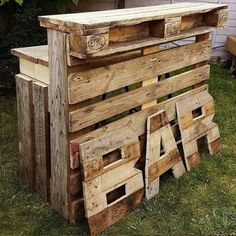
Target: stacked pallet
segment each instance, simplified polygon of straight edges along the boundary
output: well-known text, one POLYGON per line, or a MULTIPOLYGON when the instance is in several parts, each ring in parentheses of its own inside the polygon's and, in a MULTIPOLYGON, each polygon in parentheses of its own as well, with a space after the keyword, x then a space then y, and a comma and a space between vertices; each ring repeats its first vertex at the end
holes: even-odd
POLYGON ((167 5, 99 12, 48 16, 39 17, 41 26, 48 28, 48 51, 48 55, 42 59, 39 47, 12 50, 25 64, 21 69, 21 74, 17 75, 20 145, 22 175, 25 182, 34 189, 34 182, 28 184, 29 172, 35 182, 39 177, 35 170, 37 163, 42 162, 51 170, 45 173, 43 178, 50 182, 47 192, 53 207, 71 222, 76 223, 85 216, 88 222, 89 230, 92 235, 97 234, 126 215, 140 204, 145 193, 147 200, 159 192, 159 177, 167 171, 171 169, 176 178, 184 174, 185 169, 190 170, 201 162, 197 143, 200 138, 205 137, 211 154, 218 152, 220 148, 219 131, 218 126, 212 121, 214 114, 214 102, 208 91, 205 81, 209 78, 210 67, 207 63, 211 56, 211 43, 210 34, 213 30, 224 26, 227 18, 227 6, 201 3, 183 3, 167 5), (48 110, 50 114, 50 122, 43 119, 47 106, 42 107, 42 96, 46 100, 46 93, 39 93, 34 85, 49 77, 48 88, 48 110), (182 46, 165 47, 166 43, 195 36, 195 43, 182 46), (37 76, 37 66, 44 61, 42 77, 37 76), (50 143, 50 155, 43 154, 46 149, 42 143, 50 143), (29 72, 29 68, 32 63, 33 73, 29 72), (37 51, 34 56, 29 50, 37 51), (22 126, 22 120, 27 121, 22 126), (26 153, 27 147, 31 151, 26 153), (49 123, 51 128, 46 128, 49 123))

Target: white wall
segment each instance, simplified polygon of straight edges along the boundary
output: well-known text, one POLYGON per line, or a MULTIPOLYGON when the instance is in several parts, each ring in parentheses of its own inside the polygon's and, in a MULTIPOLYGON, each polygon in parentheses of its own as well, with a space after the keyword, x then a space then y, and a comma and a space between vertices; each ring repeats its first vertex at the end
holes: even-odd
MULTIPOLYGON (((224 60, 228 58, 230 56, 226 50, 225 47, 227 35, 232 35, 232 34, 236 35, 236 0, 200 0, 202 1, 198 1, 199 2, 220 3, 229 5, 229 16, 227 26, 225 29, 221 30, 217 30, 214 36, 213 37, 213 56, 216 57, 221 57, 223 61, 224 60)), ((142 6, 155 5, 172 3, 185 2, 196 2, 196 1, 190 0, 184 1, 186 0, 149 0, 143 1, 145 0, 126 0, 126 7, 135 7, 142 6)), ((183 40, 177 43, 181 44, 185 44, 189 42, 189 40, 183 40)))

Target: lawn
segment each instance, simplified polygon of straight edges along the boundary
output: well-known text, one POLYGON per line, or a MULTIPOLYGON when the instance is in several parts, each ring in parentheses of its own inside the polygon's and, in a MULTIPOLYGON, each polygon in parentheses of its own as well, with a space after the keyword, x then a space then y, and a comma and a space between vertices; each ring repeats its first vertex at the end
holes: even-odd
MULTIPOLYGON (((214 120, 220 126, 222 145, 222 151, 218 154, 214 156, 210 156, 205 150, 202 154, 202 163, 199 167, 188 173, 178 180, 169 175, 164 176, 161 182, 160 193, 156 197, 149 201, 144 201, 138 209, 102 233, 102 235, 217 235, 236 235, 236 79, 231 77, 228 72, 216 64, 212 64, 211 77, 209 81, 210 92, 215 99, 216 107, 216 114, 214 120)), ((16 115, 16 101, 14 96, 0 96, 0 235, 60 235, 81 235, 86 234, 86 228, 83 224, 76 226, 71 225, 57 214, 49 205, 44 203, 34 194, 27 190, 21 183, 18 177, 18 153, 16 115)))

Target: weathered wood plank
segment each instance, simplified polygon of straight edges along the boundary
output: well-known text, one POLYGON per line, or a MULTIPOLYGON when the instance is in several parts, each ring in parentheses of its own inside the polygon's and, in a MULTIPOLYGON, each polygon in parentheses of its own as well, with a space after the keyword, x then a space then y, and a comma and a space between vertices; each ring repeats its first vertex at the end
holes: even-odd
POLYGON ((103 120, 142 105, 143 104, 158 98, 160 98, 181 89, 189 87, 200 82, 208 79, 209 75, 209 66, 208 65, 177 75, 165 80, 151 84, 147 86, 133 90, 129 92, 110 98, 105 100, 74 111, 69 113, 69 128, 70 132, 74 132, 81 129, 89 126, 103 120), (127 96, 129 98, 127 101, 127 96))
MULTIPOLYGON (((69 101, 71 104, 85 100, 105 93, 113 91, 122 87, 142 81, 148 78, 152 78, 165 73, 169 72, 210 59, 211 49, 211 40, 206 40, 206 41, 181 47, 154 53, 150 55, 146 55, 142 57, 131 60, 93 69, 89 69, 78 73, 73 73, 68 76, 69 84, 69 101)), ((147 54, 146 49, 143 53, 147 54)))
POLYGON ((34 127, 33 106, 32 83, 32 78, 18 74, 16 77, 16 82, 17 104, 18 127, 19 149, 20 175, 20 176, 23 181, 31 190, 35 191, 35 147, 34 127))
MULTIPOLYGON (((121 147, 117 148, 115 151, 120 153, 117 159, 111 159, 111 161, 107 166, 106 161, 107 160, 103 158, 106 154, 106 158, 112 158, 113 151, 109 153, 103 148, 103 150, 105 154, 102 155, 101 152, 98 154, 102 156, 92 158, 88 158, 80 162, 84 164, 81 166, 83 173, 83 177, 84 181, 88 181, 99 175, 101 175, 111 170, 112 169, 117 168, 122 165, 135 159, 137 160, 140 156, 140 147, 138 139, 137 140, 137 141, 133 143, 129 144, 125 144, 121 147)), ((81 149, 83 150, 84 145, 80 145, 83 147, 81 149)))
POLYGON ((48 102, 48 86, 42 83, 34 82, 33 85, 33 93, 34 115, 35 139, 35 151, 36 165, 35 169, 36 187, 36 191, 40 196, 43 200, 48 201, 50 200, 50 164, 49 135, 49 125, 48 102))
POLYGON ((85 214, 87 218, 88 218, 102 211, 108 207, 115 204, 116 202, 120 201, 133 193, 143 188, 144 184, 141 170, 132 171, 132 169, 134 162, 126 163, 132 165, 125 165, 121 166, 124 168, 116 168, 107 173, 102 175, 95 179, 88 182, 83 182, 83 186, 85 206, 85 214), (112 202, 111 203, 107 201, 107 195, 121 186, 125 186, 125 190, 121 196, 117 199, 112 202), (115 174, 119 175, 114 179, 115 174), (110 181, 106 178, 110 177, 110 181), (119 173, 118 170, 123 172, 119 173))
POLYGON ((68 135, 68 112, 67 75, 66 47, 65 40, 65 35, 61 32, 52 30, 48 30, 49 65, 50 76, 49 93, 50 127, 50 129, 51 167, 51 202, 53 207, 67 219, 69 218, 69 198, 68 187, 69 179, 68 181, 69 168, 68 135))
POLYGON ((126 144, 135 142, 138 138, 135 132, 127 127, 124 127, 124 128, 117 130, 116 129, 116 133, 109 133, 101 137, 97 138, 96 142, 93 140, 88 141, 84 143, 81 143, 79 148, 80 152, 80 159, 81 161, 85 161, 97 157, 104 155, 116 149, 122 147, 126 142, 126 144))
POLYGON ((11 53, 16 56, 36 64, 40 64, 44 66, 48 67, 48 46, 46 45, 42 45, 40 46, 26 47, 20 48, 16 48, 11 50, 11 53))

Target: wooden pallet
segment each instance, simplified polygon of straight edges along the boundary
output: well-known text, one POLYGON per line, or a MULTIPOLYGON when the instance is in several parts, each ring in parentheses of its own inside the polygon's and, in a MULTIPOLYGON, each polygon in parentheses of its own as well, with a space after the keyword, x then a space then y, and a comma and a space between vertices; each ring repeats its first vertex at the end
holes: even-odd
POLYGON ((163 42, 170 41, 193 36, 199 30, 209 30, 209 27, 224 27, 227 19, 228 10, 226 5, 199 3, 180 3, 167 5, 136 8, 88 13, 64 15, 44 16, 39 17, 41 26, 52 29, 59 30, 69 33, 68 41, 71 55, 82 59, 92 57, 104 56, 120 52, 128 51, 143 47, 151 46, 163 42))
MULTIPOLYGON (((159 176, 171 168, 176 178, 184 173, 183 163, 177 147, 188 149, 188 134, 198 127, 202 129, 196 138, 207 135, 210 149, 213 155, 220 147, 217 137, 217 128, 212 129, 200 127, 205 122, 210 123, 214 111, 203 99, 199 104, 196 99, 203 95, 212 101, 205 82, 209 77, 210 67, 207 63, 211 56, 211 41, 208 34, 215 28, 224 26, 227 15, 227 6, 221 5, 196 3, 192 4, 182 4, 132 9, 94 13, 40 17, 40 24, 48 28, 48 46, 14 50, 14 54, 20 57, 21 77, 28 78, 21 87, 23 92, 19 90, 18 107, 19 116, 23 119, 33 119, 33 110, 37 109, 34 123, 19 124, 20 140, 24 147, 21 158, 23 162, 22 166, 35 165, 35 139, 26 140, 35 128, 39 119, 43 119, 40 110, 42 106, 37 100, 44 95, 38 79, 42 77, 48 81, 48 109, 50 116, 50 200, 54 208, 72 223, 78 223, 82 217, 86 217, 90 234, 97 234, 136 208, 141 202, 146 186, 146 195, 149 199, 157 193, 159 176), (197 104, 212 114, 197 122, 193 116, 197 108, 191 111, 193 123, 187 127, 183 126, 182 116, 186 115, 182 107, 191 98, 191 109, 197 104), (183 46, 166 48, 164 43, 195 36, 195 42, 183 46), (162 137, 164 141, 165 155, 160 154, 160 142, 155 142, 162 137), (35 97, 31 101, 22 107, 21 98, 35 97), (100 37, 104 46, 98 48, 100 37), (34 94, 30 89, 30 84, 36 89, 34 94), (87 17, 94 15, 89 24, 87 17), (44 70, 38 70, 38 63, 42 66, 44 70), (150 189, 149 185, 154 186, 154 191, 150 189), (166 79, 162 79, 164 74, 168 75, 166 79), (48 55, 41 52, 48 50, 48 55), (151 128, 157 124, 155 131, 151 128), (24 134, 26 128, 28 133, 24 134)), ((185 163, 193 168, 189 162, 188 154, 184 153, 185 163)), ((35 176, 35 171, 31 168, 28 172, 35 176)), ((36 186, 33 182, 28 185, 36 186)))

